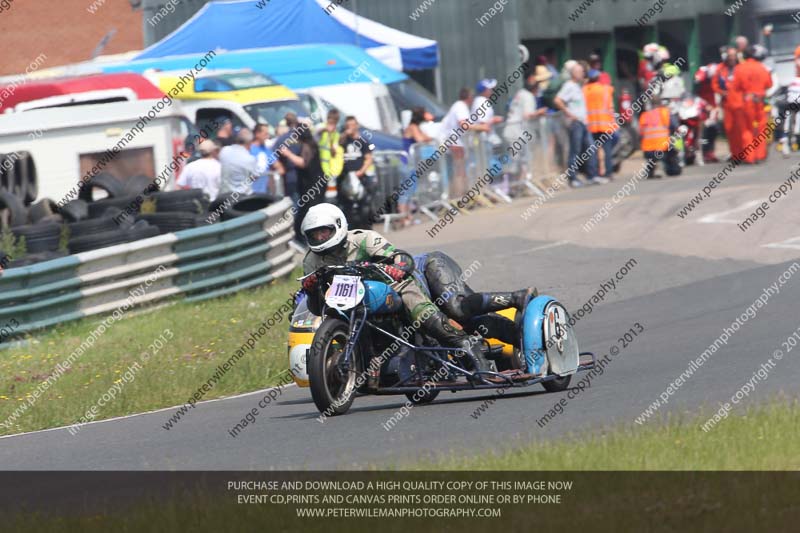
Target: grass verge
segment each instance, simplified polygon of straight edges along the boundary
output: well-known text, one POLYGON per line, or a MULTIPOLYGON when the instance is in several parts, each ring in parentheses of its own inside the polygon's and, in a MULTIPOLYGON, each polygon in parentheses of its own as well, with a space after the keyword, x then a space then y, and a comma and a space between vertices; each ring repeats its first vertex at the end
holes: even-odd
POLYGON ((537 441, 523 445, 512 450, 499 452, 483 451, 476 456, 462 457, 451 454, 442 459, 413 464, 406 467, 415 470, 521 470, 544 471, 611 471, 674 470, 687 471, 710 470, 800 470, 800 406, 797 401, 784 398, 750 408, 743 414, 729 416, 706 433, 700 427, 709 417, 673 417, 652 425, 623 427, 600 432, 580 433, 559 441, 537 441))
MULTIPOLYGON (((183 404, 250 338, 251 334, 279 309, 297 288, 295 271, 290 277, 259 288, 238 293, 228 297, 195 303, 180 302, 145 313, 131 312, 105 329, 90 348, 86 349, 60 377, 35 398, 34 393, 55 371, 98 327, 104 317, 93 317, 62 325, 29 339, 28 344, 0 350, 0 425, 0 435, 4 435, 74 424, 93 407, 97 405, 95 420, 183 404), (111 401, 101 401, 101 397, 112 392, 114 396, 111 401), (145 352, 150 355, 145 361, 142 356, 145 352), (19 415, 9 421, 15 412, 19 415)), ((261 389, 275 384, 287 367, 286 345, 289 315, 280 319, 202 396, 206 400, 261 389)))
MULTIPOLYGON (((462 460, 412 465, 418 472, 375 472, 299 473, 296 479, 387 480, 516 480, 569 482, 571 488, 558 491, 563 499, 556 504, 496 502, 490 505, 421 504, 387 505, 391 508, 489 507, 503 511, 493 518, 362 518, 340 514, 319 518, 304 518, 298 514, 301 509, 374 509, 376 505, 353 503, 261 502, 247 505, 237 501, 237 491, 226 490, 226 479, 281 479, 281 473, 227 473, 210 480, 206 473, 196 476, 196 488, 159 485, 139 494, 142 500, 129 501, 130 491, 116 495, 125 502, 88 502, 88 509, 70 504, 60 516, 54 510, 30 512, 22 509, 0 516, 8 531, 90 532, 113 531, 210 531, 305 531, 404 531, 529 531, 532 523, 543 531, 751 531, 756 530, 795 531, 800 493, 799 472, 744 472, 740 470, 795 470, 800 466, 798 437, 800 416, 797 402, 784 400, 751 409, 745 415, 732 415, 707 434, 699 430, 700 419, 674 421, 652 427, 584 435, 582 439, 535 444, 504 454, 486 455, 482 452, 462 460)), ((309 491, 255 489, 242 491, 251 494, 305 494, 309 491)), ((515 487, 507 490, 483 490, 475 493, 548 494, 515 487)), ((426 492, 405 489, 389 493, 422 494, 426 492)))

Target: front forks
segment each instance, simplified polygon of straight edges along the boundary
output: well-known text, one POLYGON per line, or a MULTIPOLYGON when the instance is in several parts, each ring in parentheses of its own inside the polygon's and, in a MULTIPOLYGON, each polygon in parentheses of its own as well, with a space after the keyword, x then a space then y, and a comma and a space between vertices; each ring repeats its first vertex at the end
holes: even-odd
POLYGON ((354 309, 350 316, 349 322, 348 335, 344 353, 337 363, 337 369, 343 379, 346 379, 353 366, 353 359, 356 345, 360 336, 361 331, 366 320, 367 311, 365 307, 360 308, 364 310, 363 315, 359 316, 358 311, 359 308, 354 309))

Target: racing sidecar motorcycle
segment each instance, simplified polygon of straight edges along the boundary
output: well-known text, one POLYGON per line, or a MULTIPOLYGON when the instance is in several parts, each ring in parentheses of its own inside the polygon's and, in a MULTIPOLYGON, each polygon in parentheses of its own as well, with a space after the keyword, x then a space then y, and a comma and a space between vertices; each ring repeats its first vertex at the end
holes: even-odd
POLYGON ((401 297, 389 286, 393 282, 377 264, 358 263, 339 266, 325 266, 315 272, 319 280, 318 289, 324 305, 321 318, 311 315, 302 300, 295 311, 291 325, 289 355, 295 381, 301 386, 310 386, 313 399, 320 412, 328 416, 345 414, 358 394, 386 395, 402 394, 415 403, 430 403, 442 391, 453 391, 524 387, 539 384, 552 393, 568 387, 573 374, 594 368, 595 358, 591 352, 579 353, 578 342, 568 323, 569 315, 564 306, 550 296, 539 295, 530 301, 519 318, 516 309, 505 310, 499 313, 519 322, 519 337, 518 347, 475 334, 473 340, 480 343, 487 359, 493 361, 492 370, 477 371, 471 356, 459 348, 443 346, 404 323, 401 297))

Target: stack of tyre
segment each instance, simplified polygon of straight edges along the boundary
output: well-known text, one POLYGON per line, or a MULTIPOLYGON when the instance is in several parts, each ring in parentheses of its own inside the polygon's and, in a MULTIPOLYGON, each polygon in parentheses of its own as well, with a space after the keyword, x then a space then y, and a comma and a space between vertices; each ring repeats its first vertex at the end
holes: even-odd
POLYGON ((0 232, 6 232, 0 243, 0 261, 5 256, 5 268, 11 268, 124 243, 131 242, 159 235, 197 227, 221 220, 228 220, 265 208, 275 200, 271 195, 259 194, 234 198, 230 195, 222 195, 212 203, 201 189, 194 189, 159 192, 151 178, 141 175, 121 180, 109 173, 100 173, 88 181, 80 191, 78 198, 60 206, 51 199, 43 199, 27 207, 21 198, 9 191, 0 190, 0 232))
POLYGON ((115 218, 121 213, 120 209, 112 210, 97 206, 104 201, 92 202, 95 189, 109 190, 120 196, 133 182, 124 184, 112 176, 101 174, 89 182, 78 198, 60 206, 50 198, 44 198, 28 206, 16 195, 8 191, 0 191, 0 229, 3 233, 1 238, 3 252, 14 259, 6 266, 10 268, 28 265, 68 255, 133 241, 158 235, 159 231, 145 222, 138 223, 132 218, 115 218))
POLYGON ((276 201, 276 197, 269 194, 236 195, 232 193, 224 193, 219 196, 209 205, 207 218, 209 222, 225 221, 240 217, 256 211, 262 210, 276 201))
POLYGON ((18 151, 13 153, 7 154, 0 153, 0 191, 6 192, 14 195, 27 206, 34 201, 38 195, 37 173, 33 158, 31 157, 30 153, 23 151, 18 151))

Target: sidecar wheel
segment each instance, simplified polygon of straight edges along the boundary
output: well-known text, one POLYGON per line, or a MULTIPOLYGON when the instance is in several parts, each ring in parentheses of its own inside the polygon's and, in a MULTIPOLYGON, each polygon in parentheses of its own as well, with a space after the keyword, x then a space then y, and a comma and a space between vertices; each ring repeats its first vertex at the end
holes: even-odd
POLYGON ((543 387, 549 392, 560 392, 567 389, 570 383, 572 375, 566 376, 542 382, 543 387))
POLYGON ((434 401, 438 395, 440 391, 438 390, 426 390, 420 389, 413 393, 405 393, 405 395, 410 402, 415 405, 421 405, 430 403, 434 401))
POLYGON ((356 379, 359 372, 360 358, 358 353, 353 354, 353 364, 346 376, 341 376, 336 364, 344 352, 349 333, 348 324, 341 320, 333 318, 326 318, 316 332, 309 353, 307 364, 307 369, 312 397, 319 411, 327 416, 334 416, 346 413, 353 402, 356 388, 356 379))
POLYGON ((494 360, 497 370, 501 372, 511 370, 524 370, 526 366, 522 358, 522 351, 516 348, 515 347, 513 355, 509 356, 503 355, 494 360))

